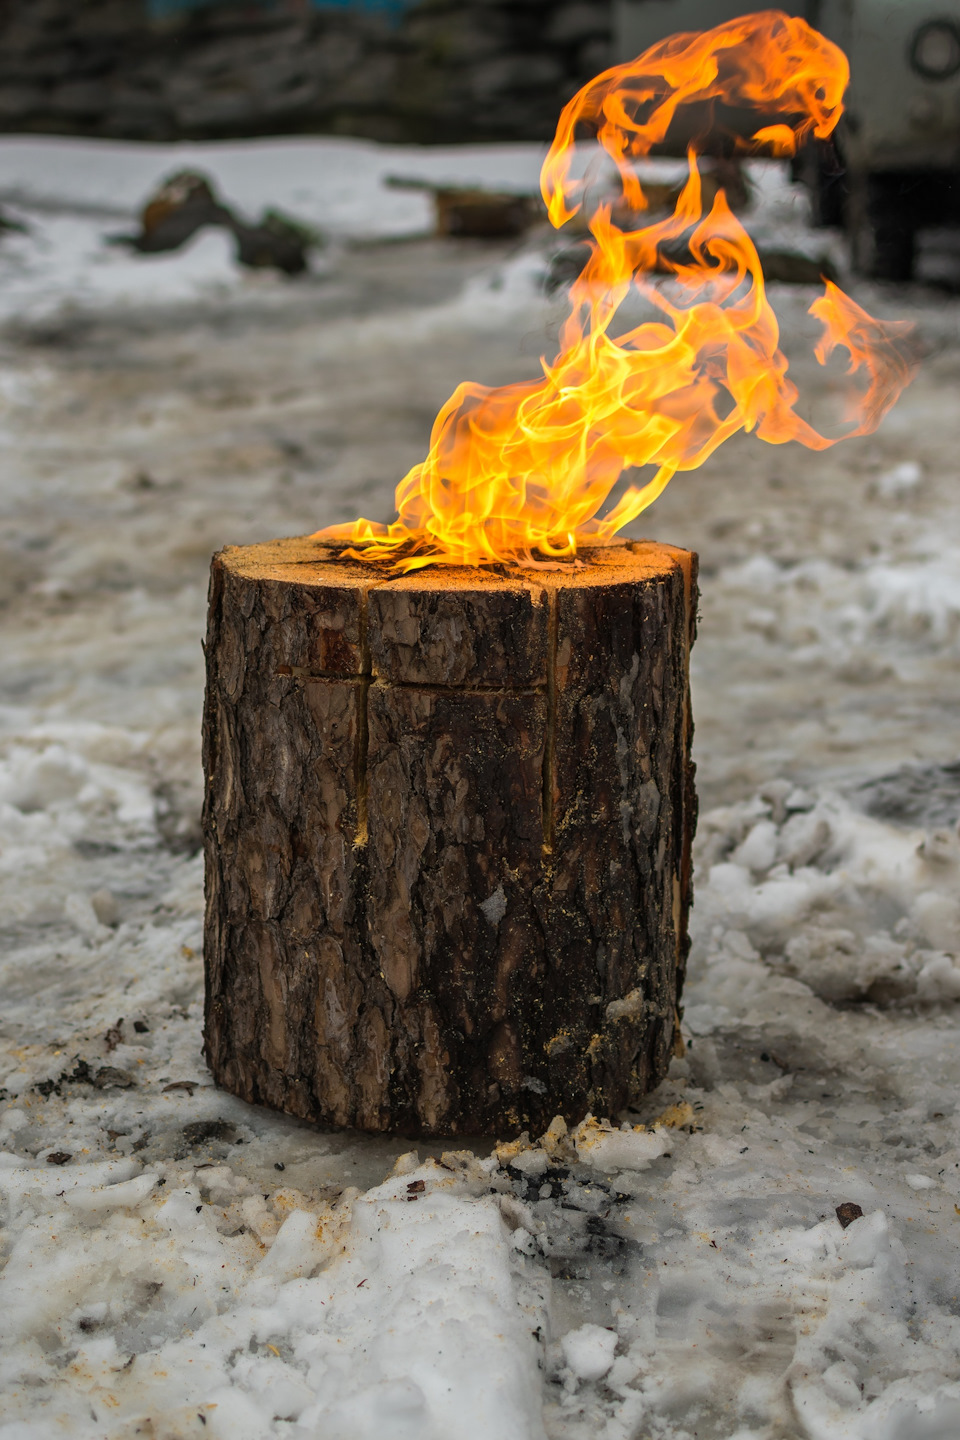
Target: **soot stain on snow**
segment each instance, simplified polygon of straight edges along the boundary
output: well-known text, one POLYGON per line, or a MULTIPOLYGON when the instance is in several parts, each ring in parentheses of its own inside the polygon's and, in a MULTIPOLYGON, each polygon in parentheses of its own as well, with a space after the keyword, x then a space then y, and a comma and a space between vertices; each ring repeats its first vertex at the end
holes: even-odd
POLYGON ((229 1122, 221 1120, 202 1120, 194 1122, 190 1122, 182 1127, 182 1134, 187 1145, 193 1147, 207 1142, 214 1141, 230 1144, 236 1140, 237 1130, 235 1126, 229 1122))

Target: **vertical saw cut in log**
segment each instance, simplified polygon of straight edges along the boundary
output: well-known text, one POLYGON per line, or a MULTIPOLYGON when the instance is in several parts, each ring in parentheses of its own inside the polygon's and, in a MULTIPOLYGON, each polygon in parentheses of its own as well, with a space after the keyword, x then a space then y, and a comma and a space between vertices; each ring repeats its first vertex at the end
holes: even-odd
POLYGON ((342 558, 311 538, 222 550, 213 560, 206 653, 208 678, 204 724, 206 896, 206 1054, 216 1081, 239 1096, 330 1126, 412 1135, 540 1133, 554 1116, 612 1115, 661 1081, 672 1053, 686 950, 695 813, 688 672, 696 606, 696 557, 668 546, 638 541, 585 551, 579 566, 498 572, 437 566, 394 578, 380 566, 342 558))

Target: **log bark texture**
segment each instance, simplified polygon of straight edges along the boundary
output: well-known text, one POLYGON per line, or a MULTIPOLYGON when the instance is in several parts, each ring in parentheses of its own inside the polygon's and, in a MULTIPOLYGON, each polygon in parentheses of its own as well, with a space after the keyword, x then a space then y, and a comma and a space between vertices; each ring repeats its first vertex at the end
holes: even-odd
POLYGON ((334 558, 313 539, 293 539, 225 550, 214 557, 210 593, 204 733, 206 885, 206 1055, 217 1082, 240 1096, 328 1125, 415 1135, 540 1132, 558 1112, 574 1123, 588 1111, 610 1116, 661 1081, 674 1046, 691 895, 690 848, 695 821, 688 666, 696 613, 696 559, 690 553, 642 541, 589 552, 581 569, 491 572, 435 567, 393 580, 379 567, 334 558))

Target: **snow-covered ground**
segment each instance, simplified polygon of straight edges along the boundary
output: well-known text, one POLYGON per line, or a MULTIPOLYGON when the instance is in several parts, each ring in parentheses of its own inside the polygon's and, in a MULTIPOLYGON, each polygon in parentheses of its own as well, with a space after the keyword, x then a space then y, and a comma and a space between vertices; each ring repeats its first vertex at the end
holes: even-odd
MULTIPOLYGON (((946 1440, 960 1432, 960 1132, 960 893, 958 376, 960 305, 945 292, 855 290, 867 308, 915 320, 925 357, 921 375, 876 436, 818 455, 737 438, 698 473, 677 478, 637 530, 699 550, 703 593, 694 685, 702 811, 684 1057, 641 1113, 516 1145, 422 1145, 318 1132, 216 1092, 200 1057, 201 992, 198 740, 205 571, 213 548, 389 510, 393 483, 422 452, 432 416, 458 378, 504 381, 532 373, 563 308, 539 292, 544 245, 480 246, 410 238, 429 223, 424 196, 379 185, 387 173, 530 185, 539 159, 533 148, 426 153, 311 140, 177 150, 32 140, 0 142, 0 186, 31 229, 0 239, 0 419, 4 660, 0 676, 0 1094, 0 1439, 427 1440, 946 1440), (181 255, 144 259, 103 246, 162 175, 186 163, 209 169, 235 204, 283 206, 337 237, 311 277, 239 275, 222 236, 207 234, 181 255), (835 1208, 846 1203, 864 1212, 844 1229, 835 1208)), ((771 169, 756 171, 758 238, 819 253, 823 238, 803 229, 803 199, 771 169)), ((811 291, 778 289, 774 298, 814 416, 829 411, 837 381, 803 358, 811 291)))
MULTIPOLYGON (((233 240, 219 230, 202 233, 182 254, 153 257, 147 282, 142 259, 120 245, 103 245, 104 235, 122 235, 138 228, 130 220, 164 179, 182 169, 198 170, 214 177, 223 198, 251 222, 266 208, 277 208, 312 226, 334 247, 346 241, 387 241, 430 233, 434 202, 425 190, 387 185, 386 181, 495 185, 503 189, 536 192, 544 147, 528 144, 491 147, 384 147, 360 140, 267 139, 260 142, 152 145, 25 138, 0 140, 0 200, 9 218, 27 227, 25 236, 9 235, 0 253, 0 318, 38 318, 60 310, 136 304, 165 305, 217 298, 224 300, 252 287, 233 262, 233 240)), ((270 303, 271 286, 260 286, 261 303, 270 303)))

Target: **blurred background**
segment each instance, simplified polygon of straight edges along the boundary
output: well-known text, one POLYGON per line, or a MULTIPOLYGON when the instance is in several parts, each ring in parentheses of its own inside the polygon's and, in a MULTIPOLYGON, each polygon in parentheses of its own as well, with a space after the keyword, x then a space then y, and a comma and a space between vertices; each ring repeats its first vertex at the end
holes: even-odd
POLYGON ((357 135, 381 140, 421 142, 550 138, 561 101, 610 61, 613 51, 613 12, 609 0, 507 0, 425 3, 414 0, 83 0, 13 0, 2 7, 0 103, 4 128, 160 140, 313 132, 357 135))
MULTIPOLYGON (((634 56, 672 31, 704 29, 753 8, 731 0, 352 0, 25 0, 5 0, 0 9, 0 128, 9 132, 96 136, 159 142, 283 134, 321 133, 425 144, 550 139, 560 105, 601 68, 634 56)), ((813 223, 847 228, 855 266, 880 277, 901 280, 913 275, 919 231, 955 223, 960 203, 955 178, 960 159, 960 6, 953 0, 805 0, 780 7, 803 17, 846 49, 853 69, 847 116, 834 142, 810 148, 795 167, 813 194, 813 223)))

